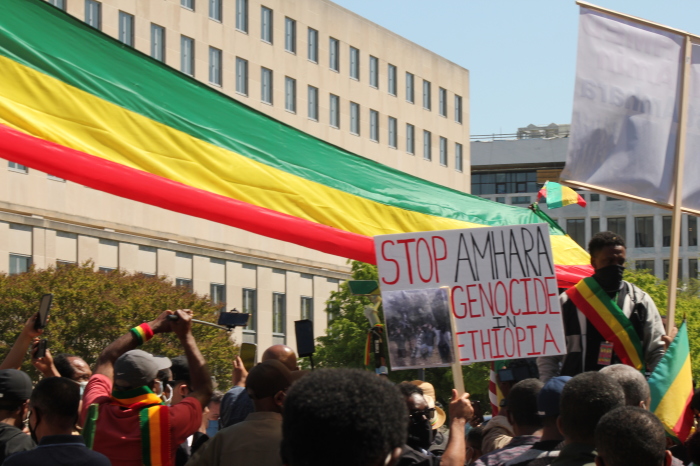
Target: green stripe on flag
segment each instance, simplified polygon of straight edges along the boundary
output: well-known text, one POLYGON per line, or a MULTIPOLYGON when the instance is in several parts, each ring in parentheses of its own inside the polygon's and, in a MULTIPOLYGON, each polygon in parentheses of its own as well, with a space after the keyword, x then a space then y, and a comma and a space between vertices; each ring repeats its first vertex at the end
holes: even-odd
POLYGON ((690 352, 686 322, 684 321, 678 331, 676 336, 661 360, 657 365, 648 380, 651 393, 651 402, 650 411, 655 412, 659 404, 678 376, 687 359, 689 358, 690 352))
MULTIPOLYGON (((424 180, 351 153, 275 120, 127 46, 40 0, 4 0, 0 30, 0 54, 112 103, 210 143, 295 175, 375 202, 425 214, 492 226, 536 223, 540 221, 537 215, 526 209, 489 201, 424 180)), ((564 235, 562 228, 550 228, 552 235, 564 235)))
POLYGON ((552 209, 562 207, 563 205, 562 186, 558 183, 548 182, 546 190, 546 200, 548 208, 552 209))
POLYGON ((150 436, 150 426, 149 419, 148 408, 144 408, 139 411, 139 415, 141 435, 142 464, 145 466, 151 466, 150 436))

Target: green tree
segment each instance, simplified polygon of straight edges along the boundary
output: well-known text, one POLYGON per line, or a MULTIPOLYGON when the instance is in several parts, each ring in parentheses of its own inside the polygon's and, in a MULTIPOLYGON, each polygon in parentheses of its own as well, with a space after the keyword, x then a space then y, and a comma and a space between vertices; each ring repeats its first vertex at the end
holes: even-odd
MULTIPOLYGON (((371 304, 368 297, 351 295, 347 282, 340 284, 339 291, 332 293, 327 303, 330 322, 325 336, 318 337, 314 359, 318 367, 341 367, 364 368, 364 359, 367 336, 370 327, 369 322, 364 315, 364 307, 371 304)), ((477 363, 469 366, 464 366, 463 371, 466 389, 475 400, 479 400, 487 406, 488 400, 489 363, 477 363)), ((434 385, 438 399, 445 407, 449 401, 453 384, 452 370, 448 368, 431 368, 425 370, 425 380, 434 385)), ((352 280, 379 280, 376 266, 352 260, 352 280)), ((418 370, 390 371, 389 378, 395 382, 418 379, 418 370)), ((383 311, 380 305, 379 311, 380 319, 384 322, 383 311)))
MULTIPOLYGON (((14 275, 0 274, 0 357, 5 357, 27 319, 37 311, 41 295, 52 292, 54 296, 50 320, 43 335, 52 354, 65 353, 77 354, 92 365, 107 345, 136 325, 154 318, 165 309, 192 309, 196 319, 216 322, 220 305, 214 306, 207 297, 191 293, 186 287, 175 287, 166 277, 153 277, 117 270, 107 273, 95 272, 92 262, 81 265, 71 265, 39 270, 33 268, 25 273, 14 275)), ((235 348, 224 331, 212 327, 193 324, 193 333, 213 375, 221 388, 228 388, 235 348)), ((156 336, 142 348, 156 355, 171 357, 183 354, 179 343, 173 333, 156 336)), ((37 374, 28 357, 22 368, 34 376, 37 374)))

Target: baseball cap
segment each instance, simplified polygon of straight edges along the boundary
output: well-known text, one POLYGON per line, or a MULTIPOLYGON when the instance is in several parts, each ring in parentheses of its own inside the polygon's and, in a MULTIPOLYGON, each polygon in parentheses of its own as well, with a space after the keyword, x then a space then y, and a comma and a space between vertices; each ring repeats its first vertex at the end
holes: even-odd
POLYGON ((28 374, 22 371, 14 369, 5 369, 0 371, 0 402, 23 402, 27 400, 31 397, 32 389, 32 383, 28 374))
POLYGON ((551 379, 543 386, 538 395, 537 399, 538 415, 545 417, 555 417, 559 415, 560 398, 564 385, 572 378, 568 376, 559 376, 551 379))
POLYGON ((433 430, 437 429, 445 423, 446 417, 445 411, 435 404, 436 397, 435 394, 434 386, 427 382, 419 380, 414 380, 409 383, 417 386, 423 391, 423 395, 430 409, 435 408, 435 416, 430 421, 433 430))
POLYGON ((277 360, 271 359, 262 362, 253 367, 246 378, 246 389, 249 395, 253 399, 260 399, 273 396, 281 390, 286 390, 295 381, 307 373, 304 371, 291 371, 281 362, 277 360))
POLYGON ((123 385, 133 388, 139 387, 150 384, 156 377, 159 370, 168 368, 171 364, 170 359, 163 357, 154 357, 153 355, 142 350, 135 349, 127 352, 120 356, 114 363, 114 378, 115 382, 119 381, 123 385))
POLYGON ((173 381, 190 381, 190 374, 188 362, 186 356, 182 355, 171 359, 171 373, 173 381))

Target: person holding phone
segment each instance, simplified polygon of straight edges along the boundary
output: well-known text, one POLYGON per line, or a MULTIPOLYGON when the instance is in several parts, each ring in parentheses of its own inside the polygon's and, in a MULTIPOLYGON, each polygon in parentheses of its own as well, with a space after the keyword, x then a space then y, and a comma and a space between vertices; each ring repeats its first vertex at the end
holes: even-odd
POLYGON ((42 327, 37 330, 36 323, 40 313, 38 312, 29 317, 12 347, 7 355, 0 365, 0 370, 7 369, 20 369, 29 348, 33 341, 41 336, 44 331, 42 327))

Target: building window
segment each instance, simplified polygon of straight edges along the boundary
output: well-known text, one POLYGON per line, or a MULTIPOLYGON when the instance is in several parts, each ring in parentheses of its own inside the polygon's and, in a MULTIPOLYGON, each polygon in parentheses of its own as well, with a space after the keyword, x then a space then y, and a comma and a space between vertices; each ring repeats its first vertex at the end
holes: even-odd
POLYGON ((496 197, 494 201, 502 204, 506 204, 506 197, 496 197))
POLYGON ((379 58, 372 56, 370 56, 369 67, 369 80, 370 86, 375 87, 373 88, 378 88, 379 76, 379 58))
POLYGON ((360 74, 360 53, 359 49, 351 46, 350 49, 350 77, 353 79, 359 80, 360 74))
MULTIPOLYGON (((666 280, 669 278, 670 268, 670 260, 663 260, 663 279, 666 280)), ((682 259, 679 259, 677 265, 678 269, 676 270, 678 271, 677 275, 680 279, 682 267, 682 259)))
POLYGON ((415 129, 414 125, 406 123, 406 152, 411 155, 415 154, 415 129))
POLYGON ((414 76, 412 73, 406 72, 406 101, 410 103, 414 103, 415 92, 414 91, 414 76))
POLYGON ((261 70, 261 98, 262 102, 272 105, 273 103, 273 70, 262 67, 261 70))
POLYGON ((272 327, 273 334, 283 335, 285 334, 286 314, 286 297, 284 293, 273 293, 273 329, 272 327))
POLYGON ((339 71, 340 40, 331 37, 329 40, 329 66, 331 70, 340 72, 339 71))
POLYGON ((370 140, 375 142, 379 142, 379 112, 375 110, 370 110, 370 140))
POLYGON ((600 195, 596 193, 591 193, 590 196, 590 201, 593 202, 598 202, 600 199, 600 195))
POLYGON ((330 93, 330 125, 335 128, 340 128, 340 100, 339 96, 330 93))
POLYGON ((689 260, 689 278, 697 279, 700 278, 698 274, 698 259, 692 258, 690 259, 689 260))
POLYGON ((662 247, 670 247, 671 243, 672 218, 671 216, 670 216, 662 216, 662 247))
POLYGON ((47 174, 47 179, 54 181, 63 182, 67 181, 66 180, 62 178, 57 177, 53 175, 47 174))
POLYGON ((220 86, 222 85, 222 51, 219 49, 213 47, 209 47, 209 79, 210 83, 220 86))
POLYGON ((285 109, 291 112, 296 113, 296 80, 289 77, 285 77, 285 109))
POLYGON ((188 291, 192 292, 192 280, 190 279, 180 278, 176 278, 176 286, 181 287, 185 287, 188 291))
POLYGON ((654 274, 654 266, 655 268, 654 260, 635 260, 635 269, 639 271, 644 270, 646 270, 650 272, 648 273, 654 274))
POLYGON ((592 218, 591 219, 591 236, 592 236, 600 232, 600 219, 596 217, 592 218))
POLYGON ((165 28, 161 26, 151 23, 151 57, 162 62, 165 62, 165 28))
POLYGON ((98 270, 100 273, 107 274, 112 272, 116 270, 116 268, 106 267, 99 267, 98 270))
POLYGON ((319 117, 319 101, 318 99, 319 91, 316 87, 309 85, 308 88, 308 118, 312 120, 318 121, 319 117))
POLYGON ((242 312, 245 313, 250 314, 250 317, 248 321, 248 325, 244 329, 253 332, 257 330, 257 294, 255 289, 245 289, 244 287, 243 291, 242 308, 242 312))
POLYGON ((440 116, 446 117, 447 115, 447 90, 445 89, 440 87, 439 90, 439 112, 440 116))
POLYGON ((613 218, 607 218, 607 229, 624 237, 626 236, 626 217, 617 217, 613 218))
POLYGON ((129 46, 134 47, 134 16, 119 10, 119 41, 129 46))
POLYGON ((248 96, 248 61, 237 56, 236 61, 236 92, 243 95, 248 96))
POLYGON ((635 247, 654 247, 654 217, 635 217, 635 247))
POLYGON ((14 254, 9 254, 9 275, 15 275, 21 273, 27 272, 31 265, 31 257, 27 256, 14 254))
POLYGON ((223 312, 226 302, 226 288, 224 284, 212 283, 210 285, 210 297, 212 304, 218 305, 223 312))
POLYGON ((28 173, 28 167, 14 162, 8 162, 8 166, 9 170, 22 173, 28 173))
POLYGON ((448 148, 447 146, 448 142, 446 138, 440 136, 439 140, 440 162, 441 165, 446 167, 448 164, 448 148))
POLYGON ((66 9, 66 1, 64 0, 49 0, 48 4, 49 3, 54 6, 60 9, 65 11, 66 9))
POLYGON ((301 320, 313 320, 313 298, 309 297, 301 296, 301 320))
POLYGON ((531 197, 529 196, 515 196, 511 198, 511 204, 515 205, 530 204, 531 202, 531 197))
POLYGON ((463 170, 463 148, 462 144, 458 143, 455 143, 455 167, 457 171, 462 172, 463 170))
POLYGON ((698 244, 697 218, 697 217, 688 214, 687 218, 688 240, 688 246, 697 246, 698 244))
POLYGON ((189 9, 193 11, 195 10, 195 0, 181 0, 181 6, 185 8, 189 9))
POLYGON ((290 18, 285 17, 285 50, 291 53, 296 54, 296 21, 290 18))
POLYGON ((566 232, 576 243, 585 248, 585 219, 566 219, 566 232))
POLYGON ((431 83, 425 80, 423 80, 423 107, 428 110, 431 110, 431 83))
POLYGON ((397 119, 393 117, 389 116, 388 119, 388 143, 389 147, 396 149, 397 147, 397 119))
POLYGON ((360 135, 360 105, 354 102, 350 102, 350 132, 355 135, 360 135))
POLYGON ((185 36, 181 36, 181 71, 187 75, 194 76, 194 39, 185 36))
POLYGON ((273 10, 269 8, 262 6, 261 9, 261 40, 271 44, 273 43, 273 10))
POLYGON ((209 0, 209 18, 213 20, 221 22, 222 20, 222 0, 209 0))
POLYGON ((93 27, 101 31, 101 3, 93 0, 85 0, 85 21, 88 25, 93 27))
POLYGON ((248 30, 248 0, 236 0, 236 29, 247 34, 248 30))
POLYGON ((457 95, 455 95, 455 120, 456 122, 461 124, 463 119, 462 112, 463 114, 462 107, 462 97, 457 95))
POLYGON ((318 63, 318 31, 314 29, 309 27, 308 30, 308 60, 315 63, 318 63))
POLYGON ((397 96, 397 67, 394 65, 388 64, 388 92, 390 95, 397 96))
POLYGON ((423 156, 425 160, 432 160, 431 145, 431 134, 429 131, 425 130, 423 132, 424 139, 423 137, 424 147, 423 152, 423 156))
POLYGON ((537 171, 528 171, 526 172, 502 172, 480 173, 473 173, 471 177, 472 194, 477 195, 485 195, 519 193, 533 193, 538 191, 537 186, 537 171))

